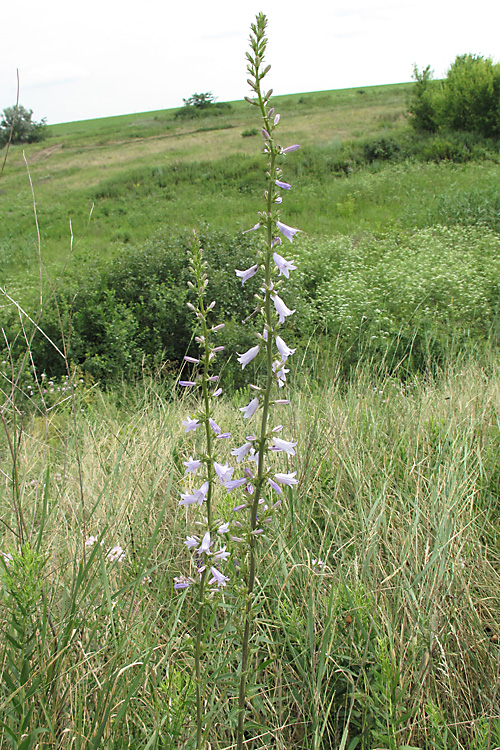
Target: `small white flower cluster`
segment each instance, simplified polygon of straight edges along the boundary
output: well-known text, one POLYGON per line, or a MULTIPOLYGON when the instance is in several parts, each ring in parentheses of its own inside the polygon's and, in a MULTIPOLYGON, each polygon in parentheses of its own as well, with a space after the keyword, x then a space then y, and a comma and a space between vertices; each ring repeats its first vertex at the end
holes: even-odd
POLYGON ((50 378, 43 372, 36 387, 30 384, 27 387, 27 396, 31 399, 38 393, 44 396, 53 394, 55 396, 63 396, 63 394, 67 394, 80 386, 84 382, 82 378, 73 378, 68 375, 58 381, 57 378, 50 378))
MULTIPOLYGON (((125 551, 120 545, 116 545, 107 550, 106 557, 110 563, 121 562, 125 561, 126 555, 125 551)), ((100 544, 102 548, 104 544, 103 541, 99 541, 98 536, 94 536, 92 535, 87 538, 85 542, 85 548, 92 549, 96 544, 100 544)))

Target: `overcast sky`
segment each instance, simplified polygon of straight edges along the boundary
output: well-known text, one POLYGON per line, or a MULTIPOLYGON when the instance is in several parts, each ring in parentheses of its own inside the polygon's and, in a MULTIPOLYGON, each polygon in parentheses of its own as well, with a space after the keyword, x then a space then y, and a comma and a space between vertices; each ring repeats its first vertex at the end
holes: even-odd
POLYGON ((414 62, 421 68, 429 64, 440 78, 458 54, 473 53, 500 59, 500 3, 496 0, 356 0, 186 0, 90 0, 27 0, 3 3, 1 15, 0 110, 16 102, 16 68, 20 76, 20 104, 34 110, 34 119, 46 118, 53 123, 176 107, 192 93, 210 91, 221 101, 240 99, 249 94, 244 56, 248 46, 249 27, 257 12, 264 11, 269 19, 268 61, 272 66, 269 81, 277 95, 410 81, 414 62))

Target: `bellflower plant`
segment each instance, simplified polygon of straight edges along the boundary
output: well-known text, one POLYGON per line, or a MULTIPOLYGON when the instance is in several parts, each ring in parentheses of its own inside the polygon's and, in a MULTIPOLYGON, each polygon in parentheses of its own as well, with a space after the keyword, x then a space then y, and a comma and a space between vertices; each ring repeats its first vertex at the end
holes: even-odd
POLYGON ((287 399, 273 399, 274 392, 285 384, 288 369, 284 365, 295 352, 278 333, 279 327, 296 311, 289 308, 279 294, 282 277, 287 279, 296 266, 275 250, 282 244, 280 234, 292 242, 298 230, 280 221, 281 192, 292 189, 291 184, 282 179, 281 159, 300 147, 296 144, 283 148, 276 139, 276 131, 281 117, 270 104, 272 89, 264 93, 262 82, 271 68, 263 65, 267 44, 266 30, 267 18, 260 13, 251 27, 250 50, 247 54, 248 82, 254 94, 253 98, 245 98, 249 103, 259 109, 262 120, 262 134, 264 138, 264 152, 267 156, 265 210, 259 213, 259 221, 249 230, 263 233, 264 249, 260 252, 256 263, 246 270, 236 270, 236 275, 244 282, 261 271, 263 278, 259 309, 263 327, 260 343, 237 357, 242 369, 257 356, 265 358, 265 383, 248 405, 240 409, 245 419, 251 419, 256 413, 260 413, 260 428, 257 435, 248 436, 246 443, 232 451, 238 462, 253 461, 256 465, 256 474, 245 468, 252 480, 245 485, 250 497, 247 503, 240 505, 242 530, 246 533, 246 558, 241 567, 242 577, 246 584, 238 702, 237 750, 242 750, 244 741, 246 697, 252 627, 252 610, 258 558, 258 546, 264 532, 263 526, 280 503, 269 496, 269 488, 277 494, 282 492, 281 485, 293 486, 297 484, 296 473, 273 473, 269 463, 269 453, 283 451, 292 457, 295 453, 296 441, 277 438, 275 434, 282 427, 269 428, 273 407, 288 403, 287 399))
POLYGON ((208 281, 198 238, 194 236, 190 261, 195 282, 189 285, 196 294, 197 304, 188 303, 199 325, 195 340, 200 346, 200 356, 186 356, 185 360, 198 373, 178 382, 180 388, 198 392, 202 407, 182 421, 185 433, 204 431, 206 452, 197 456, 192 452, 184 463, 188 491, 180 493, 180 504, 187 512, 202 514, 201 532, 189 535, 184 543, 193 560, 194 575, 175 578, 175 589, 197 588, 197 629, 194 658, 197 716, 197 750, 205 746, 209 728, 202 670, 202 635, 209 605, 217 606, 215 598, 208 599, 208 594, 229 588, 243 600, 234 610, 241 639, 240 665, 238 670, 237 749, 242 750, 246 724, 246 708, 255 604, 255 588, 261 540, 266 538, 266 530, 280 504, 284 486, 292 488, 297 484, 296 471, 284 473, 272 468, 272 460, 278 452, 293 458, 297 441, 282 435, 282 424, 272 425, 274 411, 289 403, 288 399, 276 397, 286 383, 289 361, 295 352, 280 334, 281 327, 295 311, 289 308, 281 296, 281 286, 297 266, 277 250, 282 244, 281 236, 292 242, 298 230, 280 221, 281 192, 292 190, 292 185, 283 179, 281 164, 288 154, 299 148, 297 144, 283 148, 275 139, 280 117, 269 104, 273 90, 263 93, 262 84, 271 67, 264 67, 267 18, 260 13, 251 27, 250 51, 247 55, 248 82, 255 96, 246 100, 258 108, 263 121, 264 153, 267 157, 266 184, 264 192, 265 208, 258 214, 259 220, 249 231, 260 232, 263 241, 253 264, 247 269, 235 271, 242 284, 258 274, 262 277, 257 309, 262 328, 256 345, 236 356, 243 370, 252 360, 263 359, 263 382, 259 385, 249 384, 252 396, 247 404, 239 409, 244 420, 256 425, 242 444, 229 450, 238 468, 218 456, 217 446, 232 436, 214 421, 213 402, 221 393, 217 376, 210 372, 217 354, 223 347, 213 345, 213 335, 224 326, 209 324, 208 319, 214 303, 205 306, 204 296, 208 281), (225 521, 215 517, 215 497, 217 492, 238 493, 230 518, 225 521), (233 560, 224 572, 224 565, 232 556, 233 560))
POLYGON ((230 530, 214 518, 214 491, 217 477, 222 483, 231 478, 233 469, 216 461, 216 442, 231 435, 224 432, 213 418, 213 400, 220 395, 221 389, 218 385, 218 375, 212 374, 211 370, 217 353, 225 347, 213 345, 213 337, 224 325, 210 325, 209 317, 215 303, 205 304, 205 293, 208 282, 201 248, 197 235, 193 233, 190 257, 190 267, 196 283, 188 282, 189 287, 195 292, 197 304, 187 303, 198 321, 198 330, 195 339, 201 350, 199 357, 186 356, 185 361, 198 369, 198 374, 191 379, 178 381, 178 386, 200 393, 202 406, 199 412, 182 420, 186 433, 195 432, 200 428, 205 431, 205 453, 196 458, 192 454, 184 463, 186 476, 192 477, 191 482, 200 482, 200 486, 193 491, 180 494, 179 505, 188 507, 193 505, 201 510, 205 528, 202 538, 195 535, 188 536, 185 541, 186 548, 193 554, 193 566, 197 574, 191 577, 181 576, 174 579, 174 589, 185 589, 194 584, 198 589, 197 596, 198 610, 196 636, 194 648, 194 664, 196 696, 197 731, 196 748, 203 748, 207 732, 202 672, 202 637, 208 600, 206 595, 214 593, 209 587, 215 586, 217 590, 226 586, 230 579, 220 569, 230 555, 225 546, 220 547, 220 538, 230 530), (204 475, 198 480, 198 473, 204 475))

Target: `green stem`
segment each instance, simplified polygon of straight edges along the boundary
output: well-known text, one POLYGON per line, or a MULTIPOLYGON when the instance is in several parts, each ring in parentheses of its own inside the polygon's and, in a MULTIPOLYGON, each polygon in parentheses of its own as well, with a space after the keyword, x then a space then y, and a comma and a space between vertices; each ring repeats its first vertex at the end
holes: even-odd
POLYGON ((200 293, 199 304, 202 317, 202 327, 205 344, 204 359, 204 364, 202 380, 202 389, 205 417, 206 457, 207 475, 207 480, 209 484, 206 501, 208 528, 212 531, 213 512, 212 509, 212 500, 214 477, 213 458, 213 441, 211 429, 209 421, 210 413, 210 397, 208 381, 210 361, 210 352, 208 344, 208 328, 206 320, 206 313, 203 301, 202 293, 200 293))
POLYGON ((197 629, 197 634, 195 648, 195 670, 196 692, 197 726, 196 750, 202 750, 203 744, 203 720, 204 716, 203 705, 203 696, 201 667, 202 645, 203 619, 204 613, 204 591, 207 574, 207 567, 202 574, 199 589, 199 603, 197 629))
MULTIPOLYGON (((254 532, 257 528, 257 517, 259 502, 265 477, 265 468, 264 461, 267 438, 269 410, 273 381, 273 373, 272 368, 273 358, 271 279, 272 241, 273 230, 272 209, 273 179, 276 155, 273 141, 269 141, 270 149, 269 174, 267 197, 267 229, 265 261, 265 290, 264 309, 267 334, 266 351, 266 385, 263 402, 258 457, 258 469, 251 511, 249 543, 249 562, 244 619, 244 631, 242 645, 240 683, 239 687, 238 708, 237 750, 243 750, 245 716, 245 706, 251 633, 252 629, 252 609, 257 563, 257 540, 254 532)), ((257 94, 265 128, 270 132, 270 126, 260 88, 260 78, 257 71, 256 76, 257 94)))
MULTIPOLYGON (((193 250, 193 267, 197 284, 198 304, 198 310, 200 314, 202 339, 204 343, 203 364, 203 371, 201 383, 204 414, 206 449, 205 461, 207 473, 208 489, 205 501, 206 505, 208 529, 212 532, 213 518, 213 509, 214 457, 213 452, 214 444, 209 420, 210 416, 210 399, 209 382, 210 356, 209 333, 207 322, 207 310, 204 303, 204 291, 205 287, 200 244, 196 237, 196 246, 193 250)), ((197 623, 197 630, 194 655, 195 667, 197 732, 196 737, 196 750, 202 750, 204 743, 204 691, 202 677, 202 638, 206 603, 205 598, 205 589, 208 572, 208 566, 202 572, 198 591, 199 595, 197 623)))

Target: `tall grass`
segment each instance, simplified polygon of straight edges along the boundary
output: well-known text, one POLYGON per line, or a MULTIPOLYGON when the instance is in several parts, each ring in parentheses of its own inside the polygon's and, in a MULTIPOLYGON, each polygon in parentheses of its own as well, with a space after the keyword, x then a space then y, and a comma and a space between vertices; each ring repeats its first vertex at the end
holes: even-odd
MULTIPOLYGON (((500 373, 494 361, 487 368, 459 359, 437 376, 408 381, 378 380, 369 369, 360 369, 346 388, 335 377, 335 362, 324 362, 331 375, 327 383, 313 367, 295 393, 287 427, 302 438, 298 493, 285 528, 267 550, 256 594, 263 612, 256 636, 267 654, 252 667, 260 672, 261 686, 248 705, 263 747, 312 748, 346 747, 495 748, 500 735, 500 715, 496 687, 500 662, 498 620, 498 534, 500 373)), ((190 643, 194 614, 186 598, 172 590, 172 576, 185 573, 187 556, 182 544, 187 518, 169 494, 183 472, 182 461, 191 449, 179 425, 187 405, 152 382, 111 394, 83 393, 77 404, 76 434, 64 406, 25 420, 18 441, 19 502, 27 526, 24 548, 16 544, 16 509, 12 504, 8 447, 2 438, 2 550, 15 558, 2 572, 4 606, 2 610, 3 649, 2 716, 13 732, 20 724, 10 683, 22 657, 12 642, 23 606, 31 628, 23 658, 29 679, 19 683, 30 711, 30 727, 44 730, 26 747, 182 748, 195 720, 190 643), (118 543, 126 551, 124 560, 109 562, 107 552, 118 543), (98 536, 103 544, 84 549, 84 534, 98 536)), ((232 623, 225 624, 228 653, 220 653, 212 688, 222 714, 234 704, 235 688, 225 666, 230 660, 232 623)), ((212 747, 230 748, 231 727, 214 717, 212 747)), ((237 434, 241 429, 231 403, 222 401, 217 416, 237 434)), ((224 623, 225 597, 215 614, 224 623)), ((1 746, 9 746, 9 732, 5 727, 1 746)))

